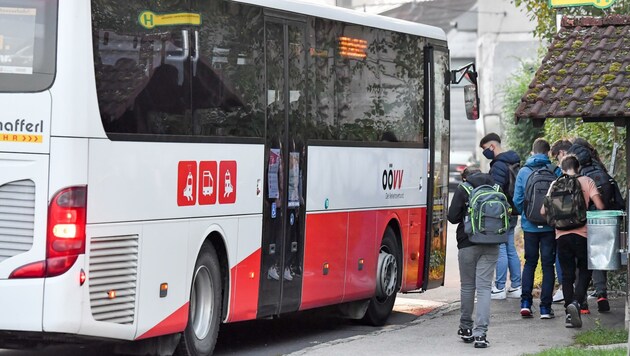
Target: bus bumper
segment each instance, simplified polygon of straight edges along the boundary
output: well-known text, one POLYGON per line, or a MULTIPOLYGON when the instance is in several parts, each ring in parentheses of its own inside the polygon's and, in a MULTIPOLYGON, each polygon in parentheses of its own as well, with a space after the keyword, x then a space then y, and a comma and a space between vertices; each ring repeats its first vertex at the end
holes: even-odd
POLYGON ((0 330, 31 331, 42 332, 42 326, 43 295, 44 285, 44 279, 15 279, 11 280, 0 280, 0 330))

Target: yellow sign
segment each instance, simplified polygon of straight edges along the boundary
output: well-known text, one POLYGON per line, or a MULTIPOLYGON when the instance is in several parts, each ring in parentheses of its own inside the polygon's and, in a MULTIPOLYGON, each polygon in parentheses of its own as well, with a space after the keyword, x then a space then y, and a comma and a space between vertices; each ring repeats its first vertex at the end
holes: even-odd
POLYGON ((188 25, 201 25, 201 18, 200 14, 190 13, 157 14, 150 11, 143 11, 138 18, 140 25, 148 29, 151 29, 158 26, 188 25))
POLYGON ((17 134, 0 133, 0 142, 9 142, 32 143, 43 143, 43 135, 17 134))
POLYGON ((607 8, 613 5, 616 0, 549 0, 549 4, 552 8, 561 7, 583 6, 587 6, 591 5, 600 9, 607 8))

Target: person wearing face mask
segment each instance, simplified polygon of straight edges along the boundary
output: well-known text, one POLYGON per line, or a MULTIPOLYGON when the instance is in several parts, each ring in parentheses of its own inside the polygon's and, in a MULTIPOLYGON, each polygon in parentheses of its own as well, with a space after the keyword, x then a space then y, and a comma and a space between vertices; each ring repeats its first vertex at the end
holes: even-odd
MULTIPOLYGON (((508 233, 508 242, 499 245, 499 255, 496 268, 495 279, 491 294, 492 299, 521 298, 521 263, 516 250, 514 240, 514 233, 518 218, 517 216, 510 216, 510 229, 508 233), (510 274, 510 288, 506 288, 506 284, 508 269, 510 274)), ((481 139, 479 146, 483 149, 483 154, 487 159, 491 160, 489 173, 497 184, 499 184, 508 197, 511 202, 512 197, 509 194, 508 184, 509 185, 510 166, 516 163, 520 163, 520 158, 516 152, 511 150, 504 150, 501 145, 501 138, 495 133, 490 133, 481 139)))

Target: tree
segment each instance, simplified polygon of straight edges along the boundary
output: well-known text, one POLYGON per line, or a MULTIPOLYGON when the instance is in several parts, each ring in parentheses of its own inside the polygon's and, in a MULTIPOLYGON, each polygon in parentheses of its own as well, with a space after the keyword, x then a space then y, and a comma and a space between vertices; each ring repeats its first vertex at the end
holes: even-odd
POLYGON ((503 109, 503 115, 508 119, 503 122, 505 132, 507 135, 506 139, 508 147, 518 153, 523 161, 530 155, 532 144, 535 139, 544 135, 544 130, 541 128, 534 128, 531 120, 520 120, 518 124, 513 121, 514 114, 520 102, 521 98, 527 90, 529 84, 532 80, 535 72, 534 63, 522 63, 517 72, 510 77, 504 89, 505 95, 503 109))

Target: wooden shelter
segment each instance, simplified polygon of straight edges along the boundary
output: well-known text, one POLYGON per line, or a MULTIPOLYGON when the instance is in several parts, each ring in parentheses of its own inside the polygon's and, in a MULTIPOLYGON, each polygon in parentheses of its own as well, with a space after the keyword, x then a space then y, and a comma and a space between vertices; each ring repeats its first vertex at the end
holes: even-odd
MULTIPOLYGON (((556 35, 549 47, 548 51, 521 101, 515 113, 516 120, 529 119, 533 120, 534 126, 541 127, 547 118, 582 118, 584 122, 614 122, 616 126, 630 128, 630 16, 622 15, 612 15, 605 17, 562 18, 560 31, 556 35)), ((630 144, 626 138, 625 146, 626 162, 630 160, 630 144)), ((628 192, 630 182, 626 180, 625 185, 620 182, 620 187, 628 192)), ((630 178, 630 164, 626 164, 626 177, 630 178)), ((630 308, 627 307, 626 323, 630 318, 630 308)), ((630 199, 626 198, 626 211, 630 211, 627 204, 630 199)), ((626 226, 626 240, 630 232, 626 226)), ((627 273, 630 277, 630 262, 627 273)), ((630 305, 627 298, 626 306, 630 305)))

